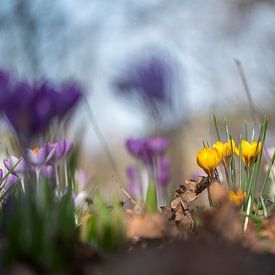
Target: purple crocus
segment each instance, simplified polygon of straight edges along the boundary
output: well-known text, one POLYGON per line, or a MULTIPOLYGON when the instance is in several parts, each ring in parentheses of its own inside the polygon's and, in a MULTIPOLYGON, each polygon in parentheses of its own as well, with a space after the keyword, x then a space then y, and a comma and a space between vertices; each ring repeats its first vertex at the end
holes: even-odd
POLYGON ((141 58, 137 63, 131 65, 126 74, 117 81, 115 85, 117 89, 120 94, 134 97, 142 101, 145 106, 155 113, 159 114, 163 111, 164 107, 171 107, 172 99, 172 95, 171 90, 173 74, 171 65, 164 59, 159 56, 153 55, 145 58, 141 58))
POLYGON ((153 160, 153 155, 149 152, 147 144, 145 139, 139 138, 130 138, 126 140, 126 146, 129 152, 130 153, 135 157, 140 160, 142 160, 147 166, 147 164, 151 165, 153 160))
POLYGON ((10 85, 10 76, 8 72, 6 71, 0 70, 0 108, 2 109, 5 105, 9 98, 10 90, 9 83, 10 85))
POLYGON ((139 158, 142 156, 144 149, 145 142, 144 139, 136 138, 131 138, 127 139, 125 144, 127 149, 128 149, 129 153, 131 153, 134 157, 139 158))
POLYGON ((158 163, 157 168, 157 172, 156 179, 158 184, 163 187, 166 187, 169 182, 170 174, 170 160, 167 158, 162 158, 158 163))
POLYGON ((26 152, 28 161, 33 165, 37 166, 41 166, 42 165, 46 162, 47 154, 47 150, 45 146, 41 147, 36 147, 33 149, 27 149, 26 152))
POLYGON ((60 140, 62 141, 51 142, 47 142, 46 146, 49 156, 51 155, 50 161, 55 162, 57 162, 62 159, 65 153, 66 149, 66 141, 64 140, 60 140))
POLYGON ((21 143, 28 144, 32 138, 42 133, 46 130, 53 119, 62 119, 78 102, 82 95, 82 89, 77 84, 65 84, 61 87, 55 86, 46 81, 32 84, 28 82, 24 81, 12 83, 3 76, 2 77, 0 72, 0 107, 7 120, 16 133, 21 143))
MULTIPOLYGON (((14 175, 11 173, 10 173, 1 185, 1 189, 2 188, 6 191, 13 186, 13 185, 19 178, 15 175, 14 175)), ((2 168, 1 170, 0 168, 0 181, 2 181, 4 177, 3 172, 2 168)))
POLYGON ((153 154, 163 156, 165 153, 169 145, 169 141, 165 138, 161 137, 155 137, 147 139, 146 143, 149 151, 153 154))
POLYGON ((67 82, 62 86, 59 93, 56 93, 55 103, 56 105, 57 115, 62 118, 64 116, 68 113, 68 111, 72 109, 81 98, 82 94, 82 89, 78 83, 74 82, 67 82))
POLYGON ((27 166, 25 161, 22 157, 18 158, 14 156, 11 156, 9 160, 3 160, 4 165, 7 169, 9 171, 13 174, 15 174, 22 175, 25 171, 27 166), (13 170, 13 168, 16 164, 16 166, 13 170))
POLYGON ((74 146, 74 143, 69 140, 66 139, 65 142, 65 150, 64 155, 65 157, 69 155, 72 150, 74 146))
POLYGON ((161 137, 154 137, 146 139, 140 138, 130 138, 126 140, 126 147, 131 154, 138 159, 142 160, 145 164, 147 164, 152 165, 153 161, 159 156, 163 156, 165 153, 169 145, 169 141, 165 138, 161 137))

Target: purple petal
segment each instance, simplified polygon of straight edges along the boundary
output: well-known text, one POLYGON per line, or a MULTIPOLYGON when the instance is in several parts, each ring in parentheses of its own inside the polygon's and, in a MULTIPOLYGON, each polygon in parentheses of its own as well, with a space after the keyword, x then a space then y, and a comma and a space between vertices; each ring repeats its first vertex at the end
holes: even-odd
POLYGON ((59 116, 62 117, 68 113, 78 102, 80 99, 82 95, 82 89, 78 84, 74 83, 67 83, 61 88, 61 92, 56 94, 57 111, 59 116))
POLYGON ((140 158, 143 152, 144 148, 145 141, 143 139, 135 138, 128 138, 130 139, 126 140, 126 147, 131 154, 135 157, 140 158))
POLYGON ((52 151, 54 148, 53 161, 59 161, 64 155, 66 147, 66 143, 65 140, 61 140, 63 141, 52 142, 48 142, 47 145, 46 144, 48 154, 52 152, 52 151))
POLYGON ((12 174, 9 174, 6 179, 4 185, 4 189, 7 190, 13 186, 15 182, 19 179, 18 177, 12 174))
POLYGON ((5 159, 3 161, 4 166, 6 167, 9 172, 11 169, 10 161, 9 161, 5 159))
POLYGON ((47 155, 47 152, 46 147, 41 147, 37 149, 27 149, 27 155, 28 159, 31 164, 39 166, 45 163, 47 155))
POLYGON ((149 138, 147 141, 148 150, 154 154, 159 155, 164 155, 165 152, 169 146, 169 143, 167 139, 165 138, 160 137, 156 137, 154 138, 149 138))
POLYGON ((4 170, 0 169, 0 181, 2 181, 3 177, 3 171, 4 170))
POLYGON ((10 160, 3 160, 4 165, 7 169, 9 171, 14 174, 23 174, 25 172, 26 168, 26 163, 22 157, 18 158, 14 156, 12 156, 11 155, 10 160), (11 171, 12 169, 15 165, 17 165, 16 166, 13 171, 11 171))
POLYGON ((64 153, 66 157, 69 153, 70 153, 73 148, 74 145, 73 142, 69 141, 70 140, 65 140, 65 145, 66 143, 65 148, 65 153, 64 153))

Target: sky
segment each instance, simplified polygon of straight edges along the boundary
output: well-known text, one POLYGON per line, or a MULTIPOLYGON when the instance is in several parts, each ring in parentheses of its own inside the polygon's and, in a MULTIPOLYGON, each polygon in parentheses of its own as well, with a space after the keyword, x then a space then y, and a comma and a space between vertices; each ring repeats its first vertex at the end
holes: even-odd
MULTIPOLYGON (((149 132, 147 118, 132 103, 115 96, 112 84, 114 80, 124 72, 130 62, 149 52, 161 52, 170 56, 177 69, 178 90, 176 94, 178 98, 182 119, 186 117, 204 115, 212 108, 224 114, 238 108, 247 102, 234 60, 236 58, 242 61, 253 97, 259 109, 274 103, 275 45, 275 7, 261 1, 253 6, 237 5, 238 2, 248 2, 241 0, 229 0, 225 1, 215 0, 119 0, 115 1, 107 0, 59 0, 52 6, 48 4, 49 11, 40 11, 42 19, 47 23, 49 13, 54 9, 59 9, 64 17, 66 27, 53 36, 42 35, 43 39, 42 52, 59 51, 60 57, 54 65, 55 55, 42 54, 43 71, 47 78, 62 79, 73 77, 80 80, 86 88, 90 105, 105 136, 112 136, 111 143, 122 142, 124 138, 130 135, 143 135, 149 132), (64 36, 65 45, 58 40, 64 36), (52 47, 50 41, 57 43, 52 47)), ((76 124, 87 124, 86 145, 97 148, 98 142, 89 123, 89 116, 83 108, 83 112, 78 112, 76 124)), ((0 53, 0 64, 18 68, 22 75, 27 74, 27 69, 19 55, 12 60, 2 49, 0 53), (19 60, 17 67, 13 64, 19 60)), ((33 13, 37 13, 34 5, 33 13)), ((176 123, 170 120, 170 124, 176 123)))

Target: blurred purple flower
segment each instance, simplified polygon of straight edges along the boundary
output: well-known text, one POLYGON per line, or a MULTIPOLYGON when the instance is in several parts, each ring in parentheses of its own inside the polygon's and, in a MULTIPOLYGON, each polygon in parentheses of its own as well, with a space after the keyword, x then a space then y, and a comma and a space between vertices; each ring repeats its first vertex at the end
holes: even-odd
POLYGON ((77 102, 81 99, 82 93, 82 89, 78 83, 74 82, 69 82, 64 84, 61 88, 61 92, 57 93, 56 94, 55 102, 56 106, 57 114, 60 118, 61 117, 65 116, 68 112, 70 110, 74 107, 77 102))
POLYGON ((32 165, 39 166, 43 165, 46 161, 47 155, 47 150, 45 146, 39 148, 37 147, 33 149, 27 149, 26 152, 27 158, 28 160, 32 165))
POLYGON ((14 185, 19 179, 16 175, 10 174, 9 174, 4 182, 4 187, 3 187, 6 191, 14 185))
POLYGON ((126 140, 126 146, 130 154, 131 153, 134 157, 138 158, 141 158, 144 152, 145 143, 144 139, 138 138, 130 138, 126 140))
POLYGON ((163 187, 166 187, 169 182, 170 176, 170 160, 167 158, 163 158, 158 162, 157 171, 157 176, 156 174, 157 182, 158 184, 163 187))
POLYGON ((161 137, 153 137, 155 138, 151 138, 147 139, 146 143, 149 151, 154 154, 163 156, 169 145, 169 141, 165 138, 161 137))
POLYGON ((151 57, 142 60, 135 64, 128 70, 128 74, 123 77, 116 82, 116 86, 118 90, 121 94, 126 95, 134 96, 143 101, 146 106, 150 105, 149 106, 154 113, 160 113, 163 109, 163 107, 170 107, 172 100, 171 88, 172 78, 172 71, 170 66, 168 62, 158 56, 149 56, 151 57))
POLYGON ((9 92, 10 92, 9 88, 10 80, 10 76, 8 72, 0 70, 0 108, 3 108, 4 104, 5 105, 9 98, 9 92))
POLYGON ((3 73, 0 73, 0 107, 8 121, 15 131, 20 141, 27 144, 31 138, 44 132, 48 127, 51 121, 55 118, 61 118, 65 116, 81 98, 82 92, 81 88, 75 84, 65 84, 60 88, 52 85, 48 82, 37 83, 32 85, 27 82, 18 82, 13 85, 7 79, 3 73))
POLYGON ((160 137, 157 137, 153 138, 144 139, 140 138, 130 138, 126 140, 126 147, 128 150, 130 154, 131 154, 138 159, 142 160, 145 164, 152 165, 154 160, 158 156, 163 156, 169 145, 169 143, 167 139, 160 137))
MULTIPOLYGON (((17 176, 10 173, 1 185, 1 189, 2 188, 6 191, 11 187, 12 187, 15 182, 19 179, 17 176)), ((1 170, 0 168, 0 181, 2 181, 4 177, 3 172, 2 168, 1 170)))
POLYGON ((72 150, 74 146, 74 143, 69 140, 65 140, 65 150, 64 155, 65 157, 69 155, 72 150))
POLYGON ((62 141, 51 142, 47 142, 46 146, 48 154, 53 156, 50 159, 50 161, 55 162, 57 162, 62 159, 65 154, 66 146, 66 141, 64 140, 60 140, 62 141))
POLYGON ((148 147, 145 139, 137 138, 128 138, 130 139, 126 140, 126 146, 129 152, 130 153, 135 157, 140 160, 142 160, 145 165, 152 165, 153 161, 153 155, 148 149, 148 147))
POLYGON ((9 160, 3 160, 3 163, 4 165, 7 169, 9 171, 13 174, 16 175, 14 174, 22 175, 25 171, 27 166, 25 161, 22 157, 18 158, 14 156, 11 156, 9 160), (12 169, 16 164, 16 166, 12 171, 12 169))

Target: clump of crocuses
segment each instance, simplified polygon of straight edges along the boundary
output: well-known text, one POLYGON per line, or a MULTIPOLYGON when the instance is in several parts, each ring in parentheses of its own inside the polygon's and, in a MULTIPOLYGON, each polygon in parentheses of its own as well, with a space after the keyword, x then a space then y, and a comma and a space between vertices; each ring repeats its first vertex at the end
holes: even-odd
POLYGON ((6 119, 8 123, 14 130, 21 144, 28 145, 33 138, 45 132, 53 121, 63 119, 78 102, 83 94, 82 89, 78 83, 72 82, 68 82, 61 85, 56 85, 47 81, 40 81, 31 83, 25 80, 19 81, 12 78, 9 73, 0 70, 0 110, 6 119))
POLYGON ((4 179, 3 172, 0 168, 0 181, 5 191, 17 181, 21 182, 22 188, 24 193, 30 186, 25 182, 24 178, 35 175, 36 179, 37 188, 38 190, 41 183, 41 176, 49 182, 53 183, 57 190, 59 195, 61 194, 61 187, 60 178, 65 178, 65 186, 63 186, 63 192, 68 186, 68 174, 66 162, 67 157, 73 148, 73 143, 68 140, 59 140, 61 141, 48 142, 43 145, 39 147, 31 148, 24 149, 24 157, 17 157, 13 155, 2 161, 6 169, 8 174, 4 179), (60 166, 61 162, 63 162, 62 168, 64 169, 64 176, 61 175, 60 166))
POLYGON ((166 155, 167 150, 169 146, 169 142, 166 138, 160 137, 154 137, 150 138, 129 138, 126 142, 126 147, 131 155, 134 156, 137 161, 137 163, 128 167, 127 169, 128 183, 129 192, 134 196, 145 201, 150 184, 154 184, 156 186, 158 201, 158 206, 165 204, 167 195, 167 186, 169 182, 170 176, 170 159, 166 155))

